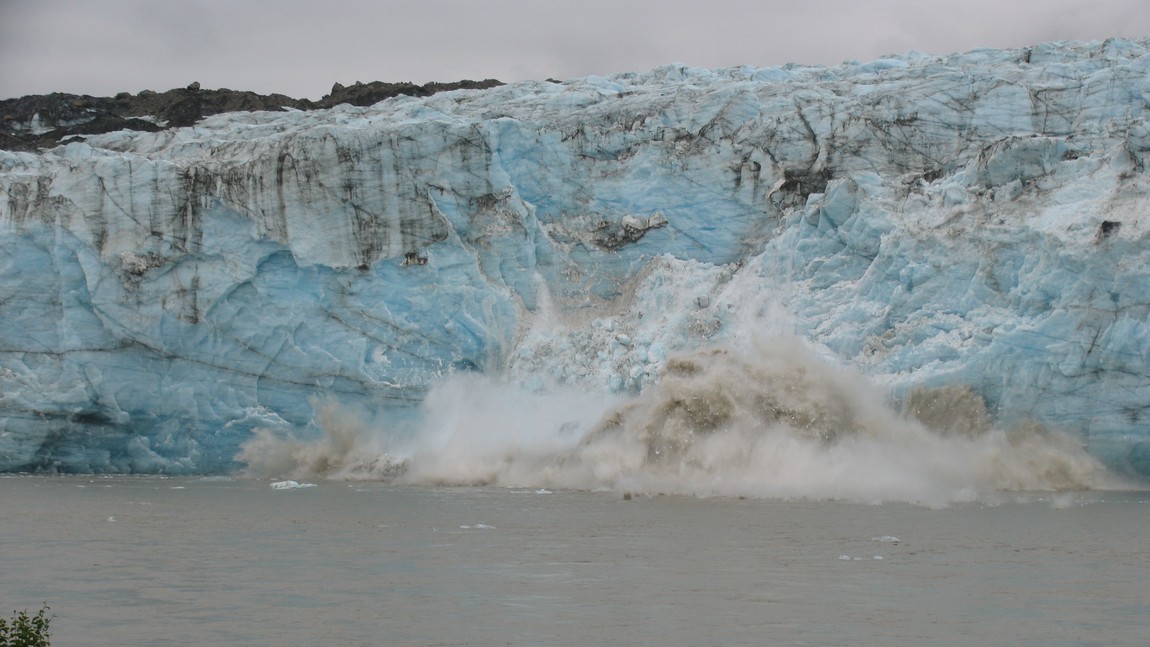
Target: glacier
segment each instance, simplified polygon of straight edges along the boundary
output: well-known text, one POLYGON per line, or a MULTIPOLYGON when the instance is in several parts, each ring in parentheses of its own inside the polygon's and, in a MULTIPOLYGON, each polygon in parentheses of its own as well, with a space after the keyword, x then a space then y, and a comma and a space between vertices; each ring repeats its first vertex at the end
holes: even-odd
POLYGON ((233 471, 257 434, 318 435, 326 406, 356 408, 366 418, 386 416, 396 428, 426 412, 429 397, 448 376, 489 375, 538 393, 559 384, 582 387, 603 401, 625 402, 655 388, 682 365, 681 354, 783 334, 811 347, 813 354, 864 376, 894 405, 908 407, 947 390, 984 403, 985 411, 926 422, 1009 429, 1030 424, 1065 431, 1113 470, 1150 477, 1150 178, 1150 41, 1111 39, 937 56, 915 53, 838 66, 701 69, 675 63, 646 72, 392 98, 368 107, 229 113, 157 132, 123 131, 73 138, 39 152, 0 153, 0 471, 207 473, 233 471))

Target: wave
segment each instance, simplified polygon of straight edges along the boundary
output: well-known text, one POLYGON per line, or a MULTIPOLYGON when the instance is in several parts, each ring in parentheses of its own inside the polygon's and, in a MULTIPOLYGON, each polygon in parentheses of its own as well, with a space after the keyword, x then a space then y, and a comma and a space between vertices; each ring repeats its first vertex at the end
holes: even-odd
POLYGON ((390 424, 334 404, 319 405, 316 420, 324 435, 309 441, 264 429, 246 444, 240 456, 251 475, 281 478, 383 479, 402 483, 611 490, 628 493, 846 500, 868 502, 901 501, 935 505, 986 498, 1004 490, 1049 491, 1119 488, 1124 486, 1072 437, 1031 423, 1009 430, 993 428, 981 398, 962 387, 914 392, 900 412, 863 376, 819 357, 798 339, 784 336, 732 346, 717 346, 669 356, 658 381, 633 397, 610 396, 567 385, 531 389, 475 373, 452 374, 430 391, 415 421, 390 424))

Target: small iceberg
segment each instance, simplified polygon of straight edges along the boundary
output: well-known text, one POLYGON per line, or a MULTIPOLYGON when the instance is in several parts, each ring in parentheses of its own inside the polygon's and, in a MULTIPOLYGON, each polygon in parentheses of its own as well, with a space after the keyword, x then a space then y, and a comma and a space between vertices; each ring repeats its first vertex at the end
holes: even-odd
POLYGON ((316 487, 316 484, 306 483, 302 483, 292 480, 286 480, 284 481, 279 481, 271 483, 271 488, 275 490, 300 489, 316 487))
POLYGON ((900 543, 900 539, 896 537, 892 536, 881 536, 879 537, 872 537, 871 541, 875 542, 886 543, 891 543, 896 544, 900 543))

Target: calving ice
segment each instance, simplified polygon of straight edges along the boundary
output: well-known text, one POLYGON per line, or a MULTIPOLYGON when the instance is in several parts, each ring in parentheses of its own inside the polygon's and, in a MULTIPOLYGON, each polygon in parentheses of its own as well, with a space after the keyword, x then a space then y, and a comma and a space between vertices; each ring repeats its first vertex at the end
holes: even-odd
POLYGON ((392 98, 369 107, 220 114, 187 127, 75 137, 42 151, 0 153, 0 469, 171 473, 261 469, 285 477, 308 474, 379 475, 422 482, 482 482, 741 494, 897 497, 943 484, 938 497, 997 488, 1102 487, 1101 463, 1123 473, 1150 476, 1150 120, 1150 41, 1109 40, 937 56, 915 54, 833 67, 697 69, 674 64, 647 72, 392 98))

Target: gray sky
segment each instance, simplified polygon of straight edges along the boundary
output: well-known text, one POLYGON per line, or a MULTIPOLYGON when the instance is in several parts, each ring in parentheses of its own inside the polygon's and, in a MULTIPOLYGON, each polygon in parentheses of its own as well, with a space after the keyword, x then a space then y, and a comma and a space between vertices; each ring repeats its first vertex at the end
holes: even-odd
POLYGON ((230 88, 318 99, 336 82, 401 81, 423 82, 492 78, 510 81, 646 70, 672 61, 705 67, 778 65, 783 63, 830 64, 916 50, 940 55, 980 47, 1019 47, 1049 40, 1150 36, 1150 2, 1139 0, 716 0, 705 2, 681 0, 245 0, 0 0, 0 99, 56 91, 108 96, 120 91, 165 90, 197 81, 205 88, 230 88))

